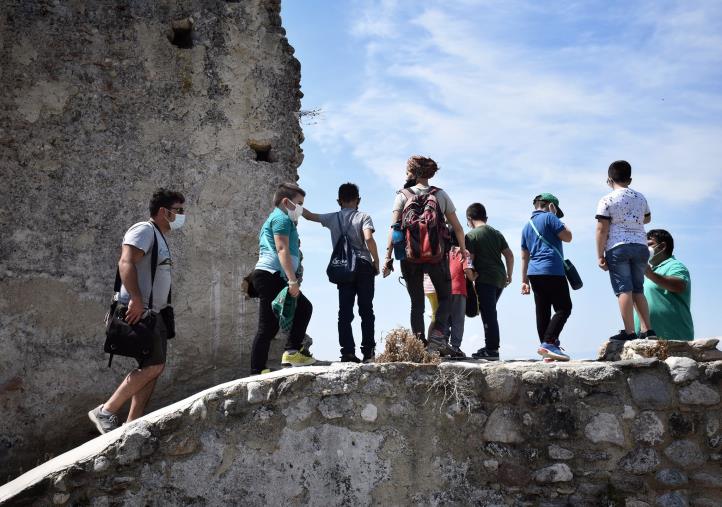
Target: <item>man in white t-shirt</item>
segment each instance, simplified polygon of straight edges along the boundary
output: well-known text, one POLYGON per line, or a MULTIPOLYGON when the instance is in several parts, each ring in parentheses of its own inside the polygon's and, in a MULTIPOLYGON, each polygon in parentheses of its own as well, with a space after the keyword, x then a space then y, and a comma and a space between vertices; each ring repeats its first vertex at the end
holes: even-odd
POLYGON ((624 327, 617 335, 612 336, 609 340, 629 340, 638 338, 656 338, 655 332, 651 329, 648 304, 643 291, 644 279, 649 253, 644 225, 651 221, 651 214, 646 198, 640 193, 630 188, 631 180, 631 166, 628 162, 622 160, 614 162, 609 166, 607 184, 614 190, 599 201, 596 213, 597 224, 596 233, 596 243, 599 268, 605 271, 609 271, 612 287, 617 298, 624 327), (636 309, 641 321, 641 332, 639 336, 635 333, 634 322, 634 309, 636 309))
POLYGON ((127 401, 131 401, 127 421, 129 422, 142 416, 155 386, 157 379, 164 369, 167 349, 167 330, 162 316, 157 314, 168 305, 171 283, 172 258, 164 235, 178 229, 185 223, 184 197, 181 193, 161 188, 155 191, 149 204, 150 220, 134 224, 124 235, 118 268, 122 284, 118 297, 118 304, 127 307, 125 319, 129 324, 135 324, 149 312, 156 314, 154 339, 149 358, 138 358, 139 366, 128 374, 108 400, 87 414, 101 434, 111 431, 119 426, 118 414, 127 401), (150 273, 154 247, 158 253, 155 274, 150 273))

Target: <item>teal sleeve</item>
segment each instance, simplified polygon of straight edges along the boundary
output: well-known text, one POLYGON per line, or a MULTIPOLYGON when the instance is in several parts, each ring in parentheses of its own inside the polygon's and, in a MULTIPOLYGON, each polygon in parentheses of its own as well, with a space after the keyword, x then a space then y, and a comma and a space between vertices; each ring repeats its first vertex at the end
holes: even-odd
POLYGON ((272 219, 270 224, 273 235, 290 236, 292 231, 292 223, 290 219, 286 216, 282 217, 275 217, 272 219))

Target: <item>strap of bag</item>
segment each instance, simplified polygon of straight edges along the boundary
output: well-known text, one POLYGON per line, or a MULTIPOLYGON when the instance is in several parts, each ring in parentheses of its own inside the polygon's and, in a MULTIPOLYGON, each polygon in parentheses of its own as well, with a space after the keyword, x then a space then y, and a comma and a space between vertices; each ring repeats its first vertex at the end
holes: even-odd
POLYGON ((342 236, 347 236, 349 230, 351 226, 353 215, 357 212, 355 211, 351 214, 351 218, 349 218, 349 222, 345 230, 343 228, 341 220, 341 211, 337 212, 337 218, 339 226, 339 228, 342 234, 342 236))
POLYGON ((530 218, 529 223, 536 234, 540 240, 546 244, 548 246, 553 249, 562 260, 564 263, 564 257, 562 253, 553 245, 540 234, 532 220, 530 218))
MULTIPOLYGON (((156 225, 149 221, 154 227, 153 244, 152 248, 151 263, 151 292, 149 298, 149 308, 152 309, 153 297, 153 289, 156 267, 157 269, 158 247, 155 234, 156 225)), ((122 282, 120 277, 119 268, 116 268, 116 276, 114 286, 114 293, 120 293, 122 282)), ((169 292, 168 303, 170 303, 170 290, 169 292)))
MULTIPOLYGON (((160 229, 155 222, 152 222, 155 228, 161 236, 168 251, 170 257, 170 249, 166 239, 164 235, 160 229)), ((170 305, 172 298, 172 283, 170 288, 169 286, 169 291, 167 300, 167 304, 170 305)), ((153 277, 155 273, 155 264, 152 263, 153 277)), ((158 253, 156 248, 156 264, 157 262, 157 257, 158 253)))

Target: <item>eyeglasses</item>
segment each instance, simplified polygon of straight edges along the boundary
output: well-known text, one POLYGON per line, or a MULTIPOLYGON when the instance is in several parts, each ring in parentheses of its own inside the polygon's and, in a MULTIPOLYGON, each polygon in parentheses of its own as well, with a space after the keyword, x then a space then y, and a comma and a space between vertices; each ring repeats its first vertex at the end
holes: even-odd
POLYGON ((181 207, 176 208, 173 207, 169 208, 165 208, 175 213, 180 214, 184 214, 184 209, 185 208, 181 207))

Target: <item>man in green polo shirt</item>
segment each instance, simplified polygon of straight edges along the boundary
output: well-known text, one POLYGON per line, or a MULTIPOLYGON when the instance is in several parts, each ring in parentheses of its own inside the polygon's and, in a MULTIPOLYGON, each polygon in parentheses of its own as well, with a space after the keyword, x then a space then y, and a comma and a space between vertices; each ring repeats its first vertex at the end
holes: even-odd
MULTIPOLYGON (((693 323, 690 308, 691 304, 691 280, 689 272, 685 265, 673 256, 674 244, 673 238, 667 230, 655 229, 647 232, 647 241, 650 252, 649 265, 645 274, 644 293, 649 305, 650 317, 651 324, 659 339, 674 340, 692 340, 694 336, 693 323)), ((635 327, 639 332, 639 319, 635 312, 635 327)))

